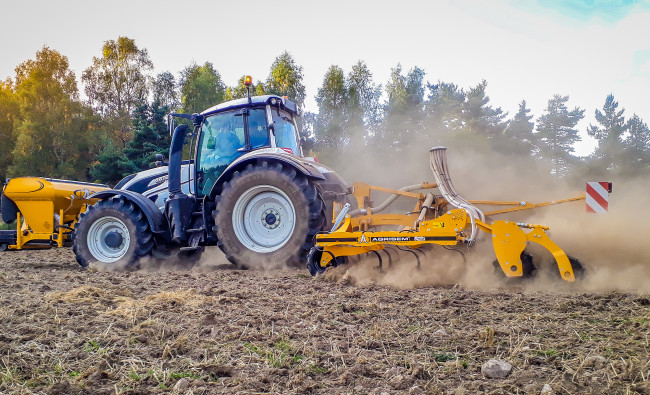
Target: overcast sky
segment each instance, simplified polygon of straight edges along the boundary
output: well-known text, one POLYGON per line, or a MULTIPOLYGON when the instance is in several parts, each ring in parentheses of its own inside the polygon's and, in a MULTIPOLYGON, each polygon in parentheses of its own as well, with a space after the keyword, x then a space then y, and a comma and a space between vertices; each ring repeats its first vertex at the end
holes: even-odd
MULTIPOLYGON (((392 68, 401 63, 405 72, 415 66, 425 69, 428 82, 446 81, 468 89, 485 79, 491 104, 514 115, 521 100, 525 98, 536 119, 542 113, 548 100, 556 93, 570 96, 569 106, 585 108, 586 120, 580 125, 583 130, 593 121, 595 108, 601 108, 608 94, 612 92, 628 117, 635 113, 650 123, 650 0, 452 0, 297 1, 197 1, 139 0, 100 2, 81 0, 52 1, 2 0, 0 27, 0 79, 14 76, 14 68, 46 45, 68 57, 78 79, 84 69, 91 65, 93 56, 99 56, 103 42, 123 35, 136 40, 137 45, 148 50, 157 72, 170 71, 175 74, 193 62, 212 62, 227 84, 234 85, 242 74, 251 74, 255 80, 265 79, 275 58, 287 49, 303 68, 308 110, 316 111, 314 97, 329 65, 337 64, 347 73, 357 60, 365 60, 377 82, 385 86, 392 68)), ((585 137, 585 142, 577 148, 577 154, 588 154, 594 143, 585 137)))

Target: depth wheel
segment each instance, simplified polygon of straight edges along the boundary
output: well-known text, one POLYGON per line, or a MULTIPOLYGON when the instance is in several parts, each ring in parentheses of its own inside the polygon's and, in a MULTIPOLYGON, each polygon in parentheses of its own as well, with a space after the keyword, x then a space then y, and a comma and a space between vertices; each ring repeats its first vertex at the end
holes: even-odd
POLYGON ((91 206, 81 215, 73 233, 73 249, 78 263, 84 268, 95 262, 118 269, 133 268, 140 258, 150 253, 154 245, 153 234, 143 213, 137 206, 121 197, 117 197, 109 200, 103 200, 91 206))
POLYGON ((286 264, 295 267, 303 264, 313 243, 313 238, 325 225, 325 209, 323 201, 317 189, 310 180, 292 168, 283 166, 279 163, 263 162, 256 165, 249 164, 242 172, 236 171, 230 180, 225 182, 220 196, 216 196, 215 223, 214 231, 218 239, 217 244, 231 262, 244 267, 276 268, 286 264))

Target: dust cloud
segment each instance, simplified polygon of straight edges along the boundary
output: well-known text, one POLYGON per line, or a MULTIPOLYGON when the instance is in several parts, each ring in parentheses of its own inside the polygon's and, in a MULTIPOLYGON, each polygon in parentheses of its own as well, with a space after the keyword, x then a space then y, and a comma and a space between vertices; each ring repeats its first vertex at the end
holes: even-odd
MULTIPOLYGON (((542 202, 584 195, 586 181, 612 181, 614 185, 609 204, 609 212, 605 214, 587 214, 584 200, 541 208, 491 216, 493 220, 505 219, 522 222, 549 225, 549 237, 570 256, 578 259, 586 269, 585 277, 572 284, 561 280, 554 259, 548 251, 532 242, 527 248, 537 268, 532 279, 507 279, 492 265, 496 258, 488 235, 481 232, 480 240, 470 248, 460 244, 451 250, 436 245, 420 250, 420 269, 413 254, 389 247, 392 265, 386 252, 380 252, 383 264, 380 270, 378 258, 372 253, 350 258, 350 264, 328 269, 324 276, 325 280, 347 282, 353 284, 379 284, 404 289, 432 286, 460 286, 470 289, 493 289, 513 286, 529 290, 650 292, 650 193, 650 179, 628 179, 578 180, 574 176, 558 182, 549 176, 549 170, 529 158, 515 158, 493 153, 479 152, 450 146, 447 153, 451 178, 459 193, 468 200, 492 200, 542 202)), ((396 160, 387 160, 385 156, 366 152, 362 155, 347 155, 345 161, 333 160, 338 166, 331 166, 349 183, 357 181, 394 188, 435 180, 429 168, 428 146, 396 160)), ((198 261, 184 256, 165 260, 151 259, 141 262, 140 270, 151 272, 189 270, 200 273, 236 269, 217 247, 207 247, 198 261)), ((403 213, 413 209, 415 200, 400 197, 386 212, 403 213)), ((252 262, 249 267, 264 271, 275 270, 290 265, 252 262)), ((373 192, 372 199, 376 206, 389 195, 373 192)), ((479 206, 486 212, 501 208, 497 206, 479 206)))
MULTIPOLYGON (((394 265, 387 267, 387 257, 383 254, 383 268, 379 271, 377 257, 367 253, 360 261, 328 271, 326 278, 331 281, 342 281, 357 284, 375 283, 401 288, 414 288, 428 286, 461 286, 471 289, 493 289, 504 286, 514 286, 532 290, 611 291, 650 292, 650 193, 650 180, 646 178, 582 180, 570 176, 558 181, 549 176, 549 169, 529 158, 516 158, 494 153, 476 152, 450 147, 447 153, 451 177, 458 192, 468 200, 526 201, 536 203, 584 195, 586 181, 610 181, 614 184, 609 203, 609 212, 605 214, 587 213, 584 200, 511 213, 495 215, 489 218, 548 225, 550 238, 570 256, 578 259, 585 268, 585 275, 575 283, 567 283, 560 278, 557 266, 552 256, 546 249, 533 243, 527 247, 537 268, 532 279, 507 279, 491 264, 496 258, 487 234, 482 233, 480 241, 470 249, 460 245, 456 249, 464 253, 466 263, 458 252, 435 246, 425 252, 419 271, 413 255, 399 251, 399 258, 393 257, 394 265)), ((391 163, 382 157, 372 157, 367 153, 359 163, 347 161, 345 168, 337 169, 349 182, 354 179, 394 188, 435 179, 429 168, 428 147, 422 147, 422 151, 403 156, 397 163, 391 163)), ((400 213, 413 208, 414 200, 400 198, 388 211, 400 213)), ((502 208, 498 206, 479 206, 486 212, 502 208)), ((371 199, 378 205, 387 195, 378 196, 371 199)))

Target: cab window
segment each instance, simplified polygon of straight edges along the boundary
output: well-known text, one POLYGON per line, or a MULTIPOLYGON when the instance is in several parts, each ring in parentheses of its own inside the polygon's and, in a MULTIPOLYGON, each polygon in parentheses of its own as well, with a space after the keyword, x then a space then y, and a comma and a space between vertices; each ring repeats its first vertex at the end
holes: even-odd
POLYGON ((255 109, 250 109, 248 117, 248 126, 251 148, 255 149, 261 147, 270 146, 269 136, 266 116, 266 112, 264 108, 259 108, 255 109))
POLYGON ((201 195, 205 195, 209 193, 213 185, 229 164, 245 152, 239 150, 246 146, 243 116, 239 112, 220 113, 219 114, 206 118, 203 123, 199 146, 199 157, 198 170, 204 174, 197 179, 197 188, 201 195))
POLYGON ((301 155, 298 144, 298 134, 292 119, 286 112, 282 111, 278 114, 277 110, 273 110, 272 113, 273 120, 275 127, 275 134, 276 146, 282 148, 289 148, 294 155, 301 155))

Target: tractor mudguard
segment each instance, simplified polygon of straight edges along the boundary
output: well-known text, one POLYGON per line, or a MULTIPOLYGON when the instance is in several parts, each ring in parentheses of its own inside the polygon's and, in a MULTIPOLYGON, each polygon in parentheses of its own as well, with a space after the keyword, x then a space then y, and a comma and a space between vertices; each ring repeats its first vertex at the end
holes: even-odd
POLYGON ((235 171, 240 171, 245 168, 248 164, 253 164, 265 161, 274 161, 279 162, 294 169, 307 177, 317 180, 325 180, 326 178, 321 170, 326 171, 332 171, 325 166, 304 159, 296 156, 286 154, 270 152, 263 150, 259 150, 247 154, 234 161, 221 175, 213 187, 209 195, 207 195, 213 197, 220 193, 223 183, 229 180, 235 171))
POLYGON ((96 193, 90 196, 90 199, 105 199, 116 196, 121 196, 134 203, 142 210, 146 217, 152 231, 157 235, 163 237, 166 241, 170 241, 170 234, 167 219, 157 206, 150 200, 143 195, 129 190, 117 190, 113 189, 96 193))

